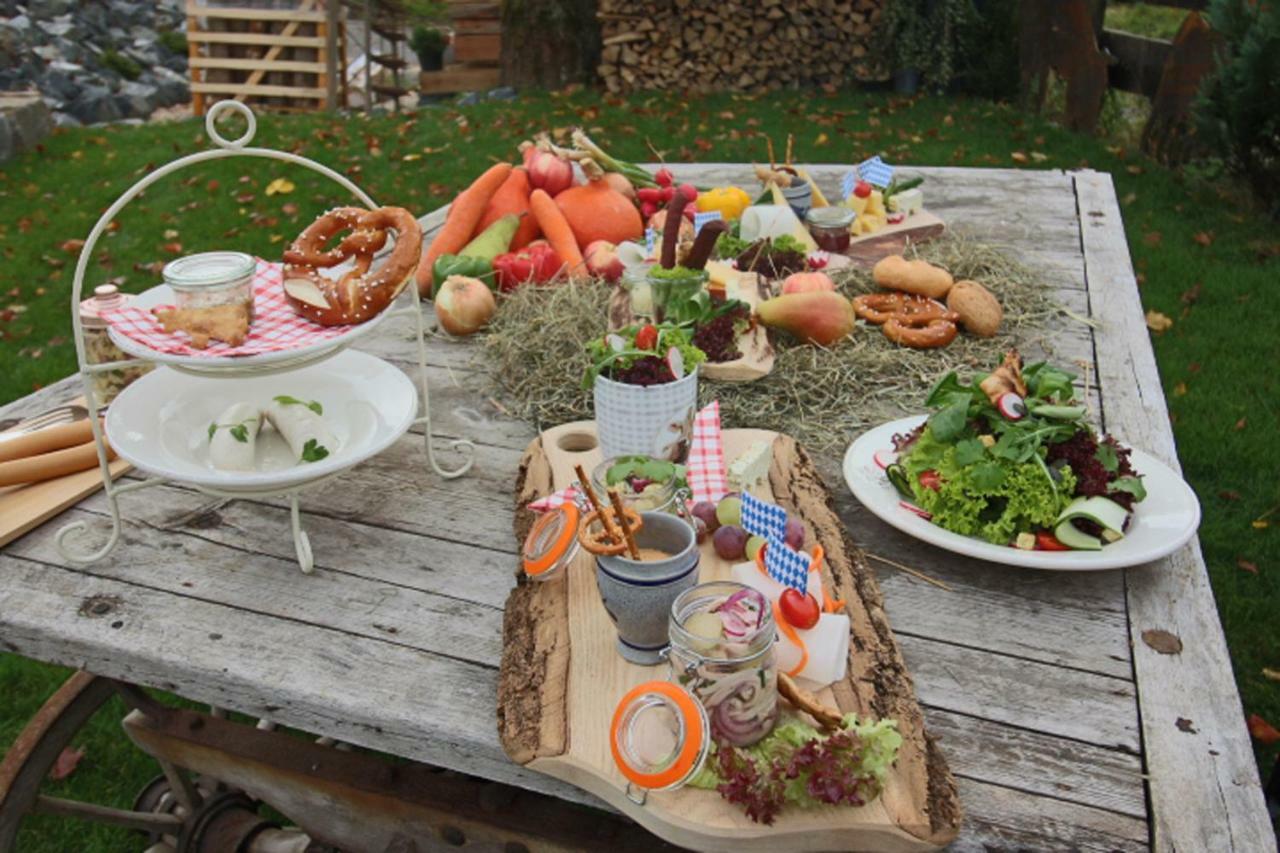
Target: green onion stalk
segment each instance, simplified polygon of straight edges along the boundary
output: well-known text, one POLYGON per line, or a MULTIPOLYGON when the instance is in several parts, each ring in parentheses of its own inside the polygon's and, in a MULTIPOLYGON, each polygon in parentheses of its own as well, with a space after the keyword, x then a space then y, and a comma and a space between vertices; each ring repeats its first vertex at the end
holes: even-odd
POLYGON ((610 155, 601 148, 580 129, 574 129, 571 137, 574 145, 580 150, 585 152, 605 170, 620 173, 630 181, 635 187, 656 187, 657 183, 652 174, 647 170, 636 164, 620 160, 610 155))

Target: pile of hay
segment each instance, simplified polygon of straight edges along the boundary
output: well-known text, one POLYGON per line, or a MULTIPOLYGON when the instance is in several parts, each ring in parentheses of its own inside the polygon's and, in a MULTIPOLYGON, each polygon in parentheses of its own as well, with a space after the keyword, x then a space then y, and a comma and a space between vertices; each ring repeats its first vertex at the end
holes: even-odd
MULTIPOLYGON (((914 248, 907 253, 947 268, 956 279, 977 279, 995 294, 1004 308, 1004 321, 997 337, 983 339, 962 333, 946 348, 919 351, 894 345, 875 327, 861 324, 850 338, 829 349, 793 343, 784 333, 775 335, 777 356, 773 372, 751 383, 700 382, 701 402, 719 399, 725 427, 758 427, 789 434, 814 451, 841 447, 868 427, 921 410, 924 395, 938 377, 953 369, 965 372, 989 370, 1008 348, 1037 334, 1062 313, 1039 276, 995 247, 950 234, 914 248)), ((588 363, 582 344, 606 332, 607 288, 594 285, 519 289, 505 299, 485 338, 482 357, 496 396, 512 414, 544 429, 567 421, 592 418, 591 393, 580 384, 588 363)), ((876 290, 868 271, 842 271, 835 276, 842 293, 853 295, 876 290)))

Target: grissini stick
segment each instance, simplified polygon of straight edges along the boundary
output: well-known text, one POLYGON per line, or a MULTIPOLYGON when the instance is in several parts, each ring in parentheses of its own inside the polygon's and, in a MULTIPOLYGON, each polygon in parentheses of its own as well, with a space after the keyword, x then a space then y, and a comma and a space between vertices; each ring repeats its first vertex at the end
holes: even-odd
MULTIPOLYGON (((40 482, 89 469, 98 464, 96 445, 91 441, 80 445, 30 457, 0 463, 0 487, 40 482)), ((107 460, 115 459, 115 454, 108 444, 107 449, 107 460)))
POLYGON ((628 523, 623 505, 617 490, 611 489, 608 492, 630 555, 632 559, 638 561, 640 556, 632 531, 628 523))
POLYGON ((93 440, 91 422, 87 418, 71 423, 45 428, 20 436, 0 441, 0 463, 24 458, 79 445, 93 440))
POLYGON ((593 509, 596 513, 609 539, 616 543, 621 541, 618 531, 614 527, 608 514, 604 510, 588 479, 582 466, 579 464, 575 466, 575 472, 586 496, 593 509))

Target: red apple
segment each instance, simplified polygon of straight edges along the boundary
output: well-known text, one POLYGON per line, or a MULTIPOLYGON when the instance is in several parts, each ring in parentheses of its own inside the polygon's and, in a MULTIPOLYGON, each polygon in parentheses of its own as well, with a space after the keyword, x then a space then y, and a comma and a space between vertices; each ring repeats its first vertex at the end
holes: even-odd
POLYGON ((822 272, 804 272, 791 274, 784 280, 781 293, 788 294, 815 291, 835 291, 835 284, 827 274, 822 272))
POLYGON ((623 265, 617 253, 617 245, 606 240, 596 240, 589 244, 584 253, 584 258, 588 271, 594 276, 603 278, 610 282, 617 282, 622 276, 624 269, 623 265))

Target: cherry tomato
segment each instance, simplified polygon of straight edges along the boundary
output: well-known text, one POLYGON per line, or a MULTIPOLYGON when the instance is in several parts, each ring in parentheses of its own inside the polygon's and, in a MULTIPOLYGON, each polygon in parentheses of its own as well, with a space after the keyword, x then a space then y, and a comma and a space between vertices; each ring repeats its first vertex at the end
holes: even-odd
POLYGON ((930 469, 921 472, 918 476, 918 480, 921 486, 932 491, 940 491, 942 483, 942 479, 936 470, 930 469))
POLYGON ((782 615, 791 626, 800 629, 811 629, 818 623, 820 615, 820 608, 816 599, 812 594, 802 593, 793 588, 787 588, 780 597, 779 604, 782 615))
POLYGON ((855 184, 854 195, 860 198, 868 198, 872 193, 873 189, 871 184, 865 181, 859 181, 855 184))
POLYGON ((658 340, 658 331, 654 325, 650 324, 646 324, 637 331, 635 339, 635 345, 637 349, 644 350, 655 350, 658 340))
POLYGON ((1036 531, 1036 549, 1047 551, 1065 551, 1074 550, 1062 543, 1051 531, 1046 530, 1036 531))

